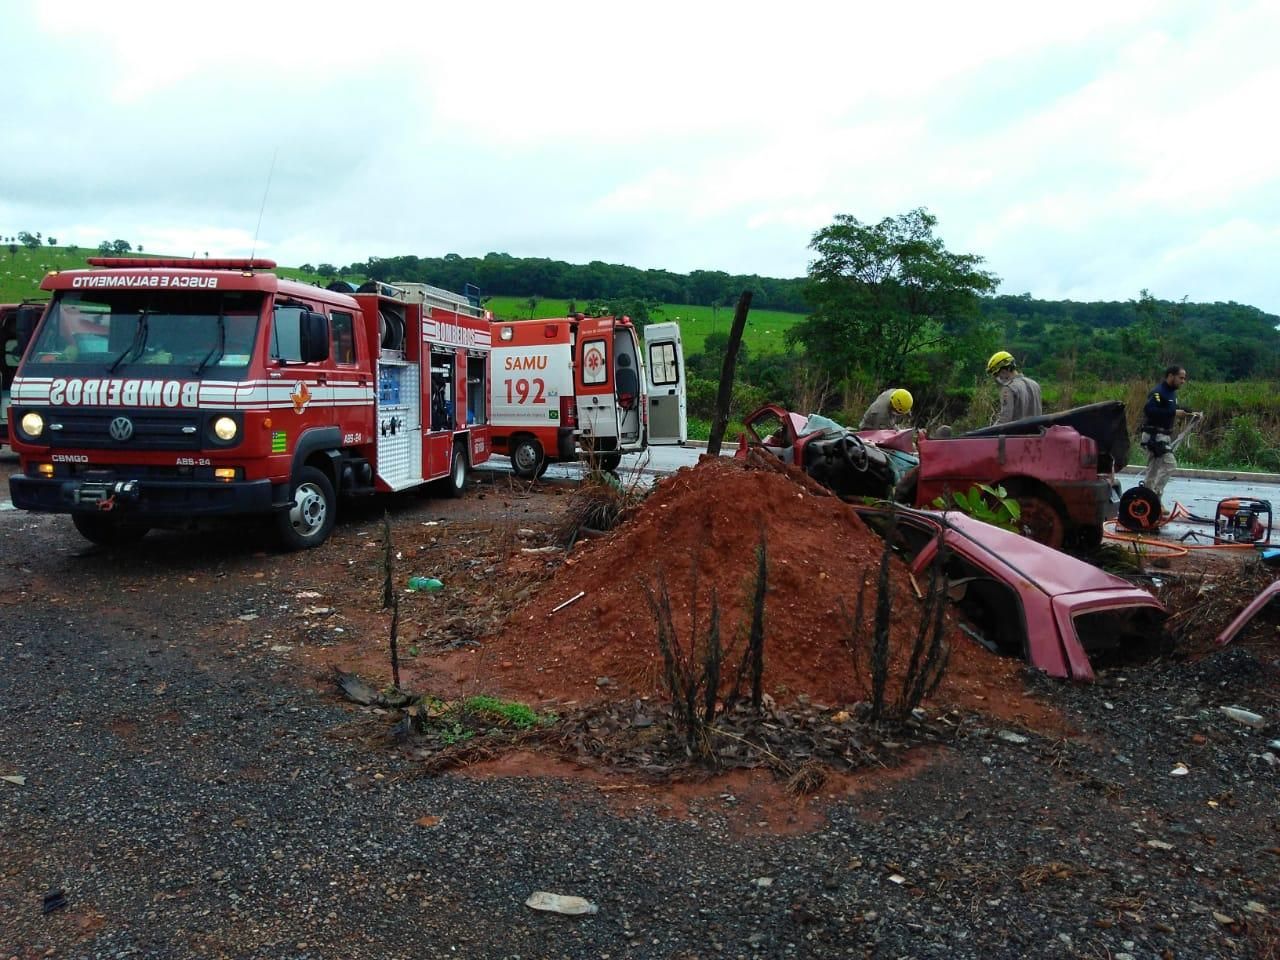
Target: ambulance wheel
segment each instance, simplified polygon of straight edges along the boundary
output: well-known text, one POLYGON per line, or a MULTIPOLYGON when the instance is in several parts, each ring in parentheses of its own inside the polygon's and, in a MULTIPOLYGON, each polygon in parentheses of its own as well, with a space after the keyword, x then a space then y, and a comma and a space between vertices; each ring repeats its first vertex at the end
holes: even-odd
POLYGON ((77 531, 86 539, 95 544, 106 547, 128 545, 141 540, 149 530, 148 526, 141 524, 124 522, 114 517, 100 513, 72 513, 72 520, 77 531))
POLYGON ((284 547, 289 550, 301 550, 319 546, 328 539, 336 521, 336 499, 332 485, 326 475, 319 469, 310 466, 301 468, 293 482, 289 508, 276 514, 277 531, 284 547))
POLYGON ((518 478, 531 481, 545 471, 547 461, 542 446, 534 437, 524 437, 516 441, 509 455, 513 471, 518 478))
POLYGON ((599 455, 598 460, 600 468, 605 471, 616 471, 621 462, 621 453, 606 453, 599 455))
POLYGON ((452 451, 452 456, 449 476, 445 482, 447 494, 452 498, 461 498, 465 493, 468 470, 466 450, 463 444, 455 444, 452 451))

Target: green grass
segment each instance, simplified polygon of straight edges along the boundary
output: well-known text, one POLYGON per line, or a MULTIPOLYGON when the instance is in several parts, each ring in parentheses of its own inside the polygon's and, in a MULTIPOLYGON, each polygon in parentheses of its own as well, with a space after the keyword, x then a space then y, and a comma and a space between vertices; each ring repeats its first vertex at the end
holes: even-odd
MULTIPOLYGON (((716 307, 681 304, 664 304, 650 316, 654 322, 676 322, 680 324, 685 354, 690 355, 701 352, 706 337, 713 332, 728 333, 732 324, 735 307, 716 307)), ((805 318, 800 314, 754 309, 749 312, 743 339, 753 354, 785 351, 785 331, 805 318)), ((527 298, 494 296, 486 301, 486 305, 499 319, 519 319, 531 317, 527 298)), ((568 315, 569 301, 547 299, 538 301, 532 313, 534 319, 568 315)), ((585 302, 577 301, 579 308, 585 306, 585 302)))
MULTIPOLYGON (((11 254, 7 245, 0 245, 0 303, 16 303, 28 298, 43 298, 47 296, 40 288, 40 283, 50 270, 87 269, 87 257, 99 255, 96 247, 49 247, 29 248, 17 243, 17 251, 11 254)), ((289 267, 278 267, 275 271, 279 276, 308 283, 326 283, 327 279, 289 267)), ((168 254, 132 253, 125 256, 169 256, 168 254)), ((357 283, 362 282, 363 278, 343 277, 357 283)))
POLYGON ((462 713, 481 717, 492 723, 502 726, 511 726, 520 729, 527 729, 536 725, 545 725, 555 722, 557 716, 553 713, 539 714, 530 707, 518 702, 501 700, 487 695, 479 695, 468 698, 461 703, 460 708, 462 713))
POLYGON ((9 245, 0 245, 0 303, 16 303, 28 298, 43 298, 48 296, 40 290, 40 283, 49 271, 85 268, 87 256, 97 256, 97 250, 88 248, 52 247, 27 248, 18 243, 16 253, 9 253, 9 245))

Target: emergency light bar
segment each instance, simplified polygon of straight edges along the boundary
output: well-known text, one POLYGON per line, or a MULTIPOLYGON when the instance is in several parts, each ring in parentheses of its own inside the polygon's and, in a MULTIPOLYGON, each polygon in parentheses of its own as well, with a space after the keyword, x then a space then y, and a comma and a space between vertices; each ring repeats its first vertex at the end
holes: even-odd
POLYGON ((139 258, 117 257, 91 257, 86 260, 92 266, 112 269, 133 268, 182 268, 224 270, 273 270, 277 265, 273 260, 257 258, 207 258, 203 259, 189 258, 139 258))

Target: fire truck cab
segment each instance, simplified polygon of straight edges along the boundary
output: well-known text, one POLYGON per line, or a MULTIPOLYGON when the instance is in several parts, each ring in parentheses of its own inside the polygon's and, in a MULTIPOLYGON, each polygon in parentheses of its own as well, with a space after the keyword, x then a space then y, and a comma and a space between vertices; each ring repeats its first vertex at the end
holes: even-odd
POLYGON ((642 451, 650 444, 682 444, 687 438, 686 396, 680 331, 676 323, 649 324, 642 341, 629 317, 586 317, 580 314, 563 318, 495 322, 491 358, 491 428, 495 452, 509 456, 514 474, 526 480, 541 475, 551 463, 588 459, 606 470, 616 469, 625 453, 642 451))
POLYGON ((188 527, 210 517, 269 514, 286 548, 318 547, 332 532, 340 496, 357 497, 439 481, 447 493, 462 494, 469 465, 489 456, 483 406, 489 337, 489 318, 476 304, 443 291, 367 285, 359 290, 322 288, 277 277, 273 261, 90 258, 91 269, 49 273, 41 287, 53 294, 13 379, 9 426, 22 471, 10 481, 15 508, 69 514, 80 533, 95 543, 116 544, 138 539, 152 527, 188 527))

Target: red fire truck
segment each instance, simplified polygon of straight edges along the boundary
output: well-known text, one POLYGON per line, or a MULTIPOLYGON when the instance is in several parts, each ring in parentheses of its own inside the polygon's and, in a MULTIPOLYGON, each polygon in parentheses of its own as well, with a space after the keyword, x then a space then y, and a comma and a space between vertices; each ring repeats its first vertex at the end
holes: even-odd
POLYGON ((0 304, 0 444, 8 443, 7 411, 10 401, 10 392, 12 380, 16 373, 17 358, 16 353, 17 345, 16 320, 19 304, 0 304))
POLYGON ((616 469, 624 453, 642 451, 649 444, 682 444, 687 438, 686 392, 680 331, 676 323, 651 324, 645 328, 643 343, 628 317, 586 317, 579 313, 573 317, 495 322, 491 362, 491 428, 495 452, 509 456, 514 474, 526 479, 541 475, 550 463, 592 457, 603 469, 616 469))
POLYGON ((43 309, 43 303, 25 302, 21 304, 0 304, 0 444, 8 444, 8 433, 7 412, 10 401, 11 386, 16 374, 19 358, 20 327, 26 327, 28 334, 33 316, 43 309))
POLYGON ((486 412, 490 316, 471 300, 423 284, 315 287, 275 276, 272 261, 91 258, 92 269, 50 273, 41 284, 53 297, 26 348, 12 387, 9 422, 22 473, 11 479, 12 501, 19 509, 70 514, 79 532, 95 543, 115 544, 140 538, 152 527, 186 527, 212 516, 271 514, 281 539, 289 549, 313 548, 327 540, 335 520, 338 498, 401 490, 436 481, 453 496, 462 494, 469 466, 490 456, 486 412))

